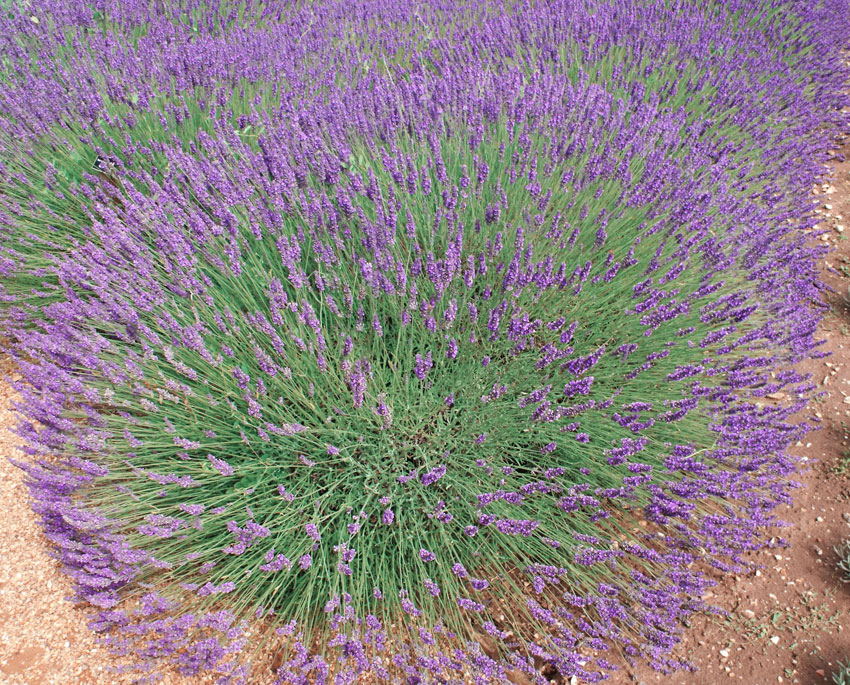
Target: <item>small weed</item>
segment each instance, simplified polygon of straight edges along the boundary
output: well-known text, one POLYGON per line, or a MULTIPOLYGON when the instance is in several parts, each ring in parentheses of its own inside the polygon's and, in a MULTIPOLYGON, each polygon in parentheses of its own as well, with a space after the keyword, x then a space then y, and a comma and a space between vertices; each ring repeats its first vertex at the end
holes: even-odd
POLYGON ((839 670, 833 673, 833 683, 836 685, 850 685, 850 658, 846 664, 838 663, 839 670))
POLYGON ((850 476, 850 450, 844 450, 836 461, 829 470, 835 475, 840 476, 850 476))
POLYGON ((831 627, 841 626, 841 611, 835 609, 834 613, 828 605, 828 601, 835 591, 827 591, 822 594, 820 601, 816 601, 819 593, 813 590, 808 590, 800 593, 798 602, 793 605, 780 605, 778 601, 775 606, 752 618, 745 619, 738 615, 732 615, 725 620, 726 626, 734 630, 739 637, 740 642, 754 644, 765 642, 778 631, 784 631, 799 638, 801 644, 817 639, 817 634, 831 627))
POLYGON ((834 550, 839 557, 839 561, 837 567, 842 573, 842 582, 850 582, 850 540, 847 540, 842 547, 834 546, 834 550))

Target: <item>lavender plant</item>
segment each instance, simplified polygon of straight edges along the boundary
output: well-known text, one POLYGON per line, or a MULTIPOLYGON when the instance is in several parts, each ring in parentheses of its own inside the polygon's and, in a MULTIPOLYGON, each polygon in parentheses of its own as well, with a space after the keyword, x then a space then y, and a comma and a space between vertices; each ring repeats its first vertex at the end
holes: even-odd
POLYGON ((6 351, 18 365, 19 423, 34 506, 81 599, 101 609, 93 627, 146 678, 169 665, 188 675, 215 669, 225 682, 247 680, 269 654, 278 682, 353 682, 365 675, 396 682, 546 682, 554 673, 596 683, 623 661, 647 660, 661 671, 692 667, 672 654, 690 615, 703 610, 709 569, 741 572, 790 495, 797 460, 787 451, 811 426, 796 419, 814 387, 793 365, 820 352, 814 334, 821 311, 809 187, 821 177, 831 134, 846 123, 837 25, 848 17, 846 3, 632 2, 284 3, 50 3, 37 1, 4 9, 0 187, 0 294, 6 351))

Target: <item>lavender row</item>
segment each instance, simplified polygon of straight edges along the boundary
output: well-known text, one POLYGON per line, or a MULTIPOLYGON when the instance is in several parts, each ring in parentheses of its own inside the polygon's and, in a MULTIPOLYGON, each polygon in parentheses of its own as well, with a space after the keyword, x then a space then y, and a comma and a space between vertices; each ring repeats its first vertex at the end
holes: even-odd
POLYGON ((848 16, 846 4, 695 2, 500 3, 247 3, 230 6, 31 2, 4 15, 0 183, 0 294, 6 351, 17 363, 21 438, 34 506, 81 600, 100 608, 94 627, 143 681, 172 666, 187 676, 215 670, 223 682, 258 681, 269 660, 278 683, 355 682, 367 675, 390 682, 546 682, 556 674, 595 683, 626 661, 646 660, 662 672, 692 668, 674 653, 715 572, 744 572, 776 524, 775 506, 790 501, 798 462, 789 449, 812 425, 798 419, 815 387, 794 365, 820 353, 815 331, 821 312, 809 188, 821 177, 831 134, 847 124, 837 28, 848 16))

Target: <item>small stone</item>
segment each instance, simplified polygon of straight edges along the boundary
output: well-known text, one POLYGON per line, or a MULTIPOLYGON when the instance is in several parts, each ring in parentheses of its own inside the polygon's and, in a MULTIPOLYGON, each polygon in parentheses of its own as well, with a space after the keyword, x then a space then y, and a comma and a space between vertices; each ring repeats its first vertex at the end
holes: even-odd
POLYGON ((779 636, 773 636, 769 638, 769 639, 772 644, 776 645, 778 644, 780 640, 779 636))
POLYGON ((723 658, 728 658, 730 653, 728 649, 722 649, 724 650, 720 650, 719 653, 723 658))

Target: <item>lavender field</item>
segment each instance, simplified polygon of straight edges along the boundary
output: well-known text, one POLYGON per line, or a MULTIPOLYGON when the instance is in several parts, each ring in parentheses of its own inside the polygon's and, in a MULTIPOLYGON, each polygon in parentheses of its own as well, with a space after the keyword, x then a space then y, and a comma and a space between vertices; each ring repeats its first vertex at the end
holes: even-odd
POLYGON ((0 351, 15 366, 20 460, 45 536, 76 589, 73 601, 98 608, 91 626, 141 683, 171 673, 257 684, 270 670, 278 683, 596 683, 632 663, 670 674, 693 666, 674 654, 692 618, 715 610, 702 596, 721 578, 753 568, 793 496, 801 462, 793 447, 819 422, 806 411, 818 387, 797 365, 824 355, 816 329, 826 311, 817 262, 828 250, 809 230, 818 224, 811 195, 837 134, 848 129, 849 0, 353 0, 205 2, 193 0, 5 0, 0 7, 0 351))

